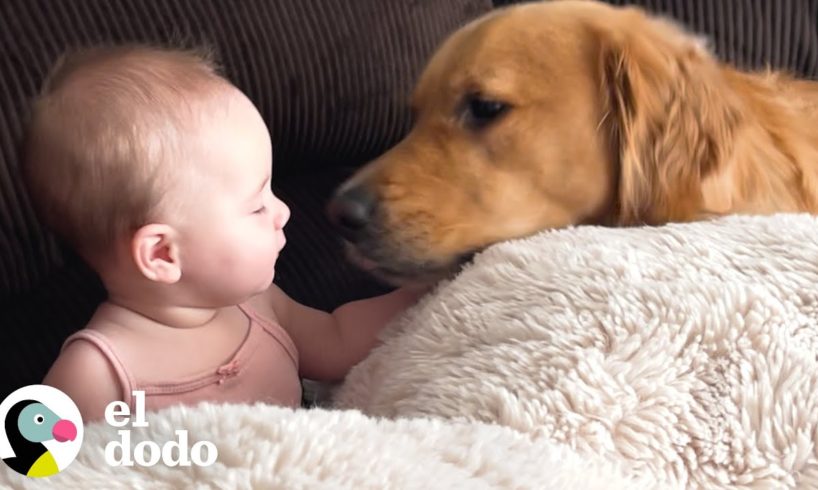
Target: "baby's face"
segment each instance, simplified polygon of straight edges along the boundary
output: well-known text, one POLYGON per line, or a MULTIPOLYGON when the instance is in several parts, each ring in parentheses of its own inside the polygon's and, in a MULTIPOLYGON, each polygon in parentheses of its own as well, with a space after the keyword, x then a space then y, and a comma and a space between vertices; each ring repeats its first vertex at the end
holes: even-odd
POLYGON ((276 260, 285 243, 283 228, 290 216, 289 208, 272 193, 270 185, 272 162, 272 150, 268 131, 260 115, 250 101, 236 91, 225 96, 225 106, 201 125, 192 164, 196 166, 194 177, 184 184, 185 214, 180 226, 180 257, 183 281, 193 288, 203 301, 227 304, 245 299, 268 288, 273 280, 276 260))

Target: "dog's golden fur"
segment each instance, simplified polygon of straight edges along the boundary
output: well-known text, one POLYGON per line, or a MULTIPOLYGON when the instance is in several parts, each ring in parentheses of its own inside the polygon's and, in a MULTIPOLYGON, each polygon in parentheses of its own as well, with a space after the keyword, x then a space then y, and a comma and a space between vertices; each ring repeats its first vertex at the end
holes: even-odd
POLYGON ((721 64, 695 36, 671 23, 633 8, 618 8, 591 1, 564 1, 520 5, 495 12, 457 31, 437 51, 423 73, 414 92, 415 126, 404 140, 354 176, 341 190, 361 185, 376 196, 375 212, 366 230, 357 237, 356 251, 376 264, 382 275, 395 278, 443 272, 463 257, 496 241, 528 235, 543 229, 581 224, 623 226, 696 220, 731 213, 818 212, 818 83, 799 80, 774 72, 745 73, 721 64), (479 128, 469 122, 470 99, 503 102, 503 112, 479 128))

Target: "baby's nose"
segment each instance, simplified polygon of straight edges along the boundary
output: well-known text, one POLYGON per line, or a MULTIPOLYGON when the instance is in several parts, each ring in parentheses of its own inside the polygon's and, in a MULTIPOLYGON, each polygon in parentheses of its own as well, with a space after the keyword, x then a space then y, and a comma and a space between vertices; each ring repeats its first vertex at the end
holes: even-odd
POLYGON ((283 228, 289 220, 291 213, 289 207, 282 201, 276 199, 279 209, 275 216, 274 226, 279 229, 283 228))

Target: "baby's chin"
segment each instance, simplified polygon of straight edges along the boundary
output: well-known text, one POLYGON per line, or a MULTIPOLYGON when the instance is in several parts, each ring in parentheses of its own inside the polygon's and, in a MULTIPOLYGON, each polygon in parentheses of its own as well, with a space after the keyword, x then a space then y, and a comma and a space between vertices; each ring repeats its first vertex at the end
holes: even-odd
POLYGON ((252 295, 256 295, 262 293, 266 291, 273 285, 275 277, 275 266, 270 268, 270 272, 269 276, 265 280, 260 282, 258 286, 255 290, 252 295))
POLYGON ((268 289, 274 282, 275 276, 275 271, 276 273, 275 266, 274 266, 271 271, 269 278, 269 279, 266 283, 264 290, 268 289))

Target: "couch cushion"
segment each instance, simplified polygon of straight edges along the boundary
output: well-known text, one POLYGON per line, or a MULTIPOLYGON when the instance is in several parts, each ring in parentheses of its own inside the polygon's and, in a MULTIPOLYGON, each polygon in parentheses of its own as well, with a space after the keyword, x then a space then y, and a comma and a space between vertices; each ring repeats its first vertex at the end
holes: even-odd
POLYGON ((339 246, 322 215, 327 195, 347 172, 392 146, 409 128, 408 94, 427 57, 448 33, 491 7, 490 0, 273 0, 143 0, 135 3, 129 0, 7 0, 0 3, 0 326, 3 330, 0 396, 17 385, 39 381, 55 356, 62 338, 83 325, 105 293, 93 274, 40 227, 29 204, 20 179, 17 153, 28 104, 53 61, 67 47, 106 42, 119 43, 133 41, 189 46, 207 43, 217 50, 226 75, 255 102, 270 129, 274 147, 274 187, 294 210, 286 232, 290 235, 277 280, 284 290, 308 305, 329 309, 346 300, 376 292, 382 287, 344 263, 339 246))

